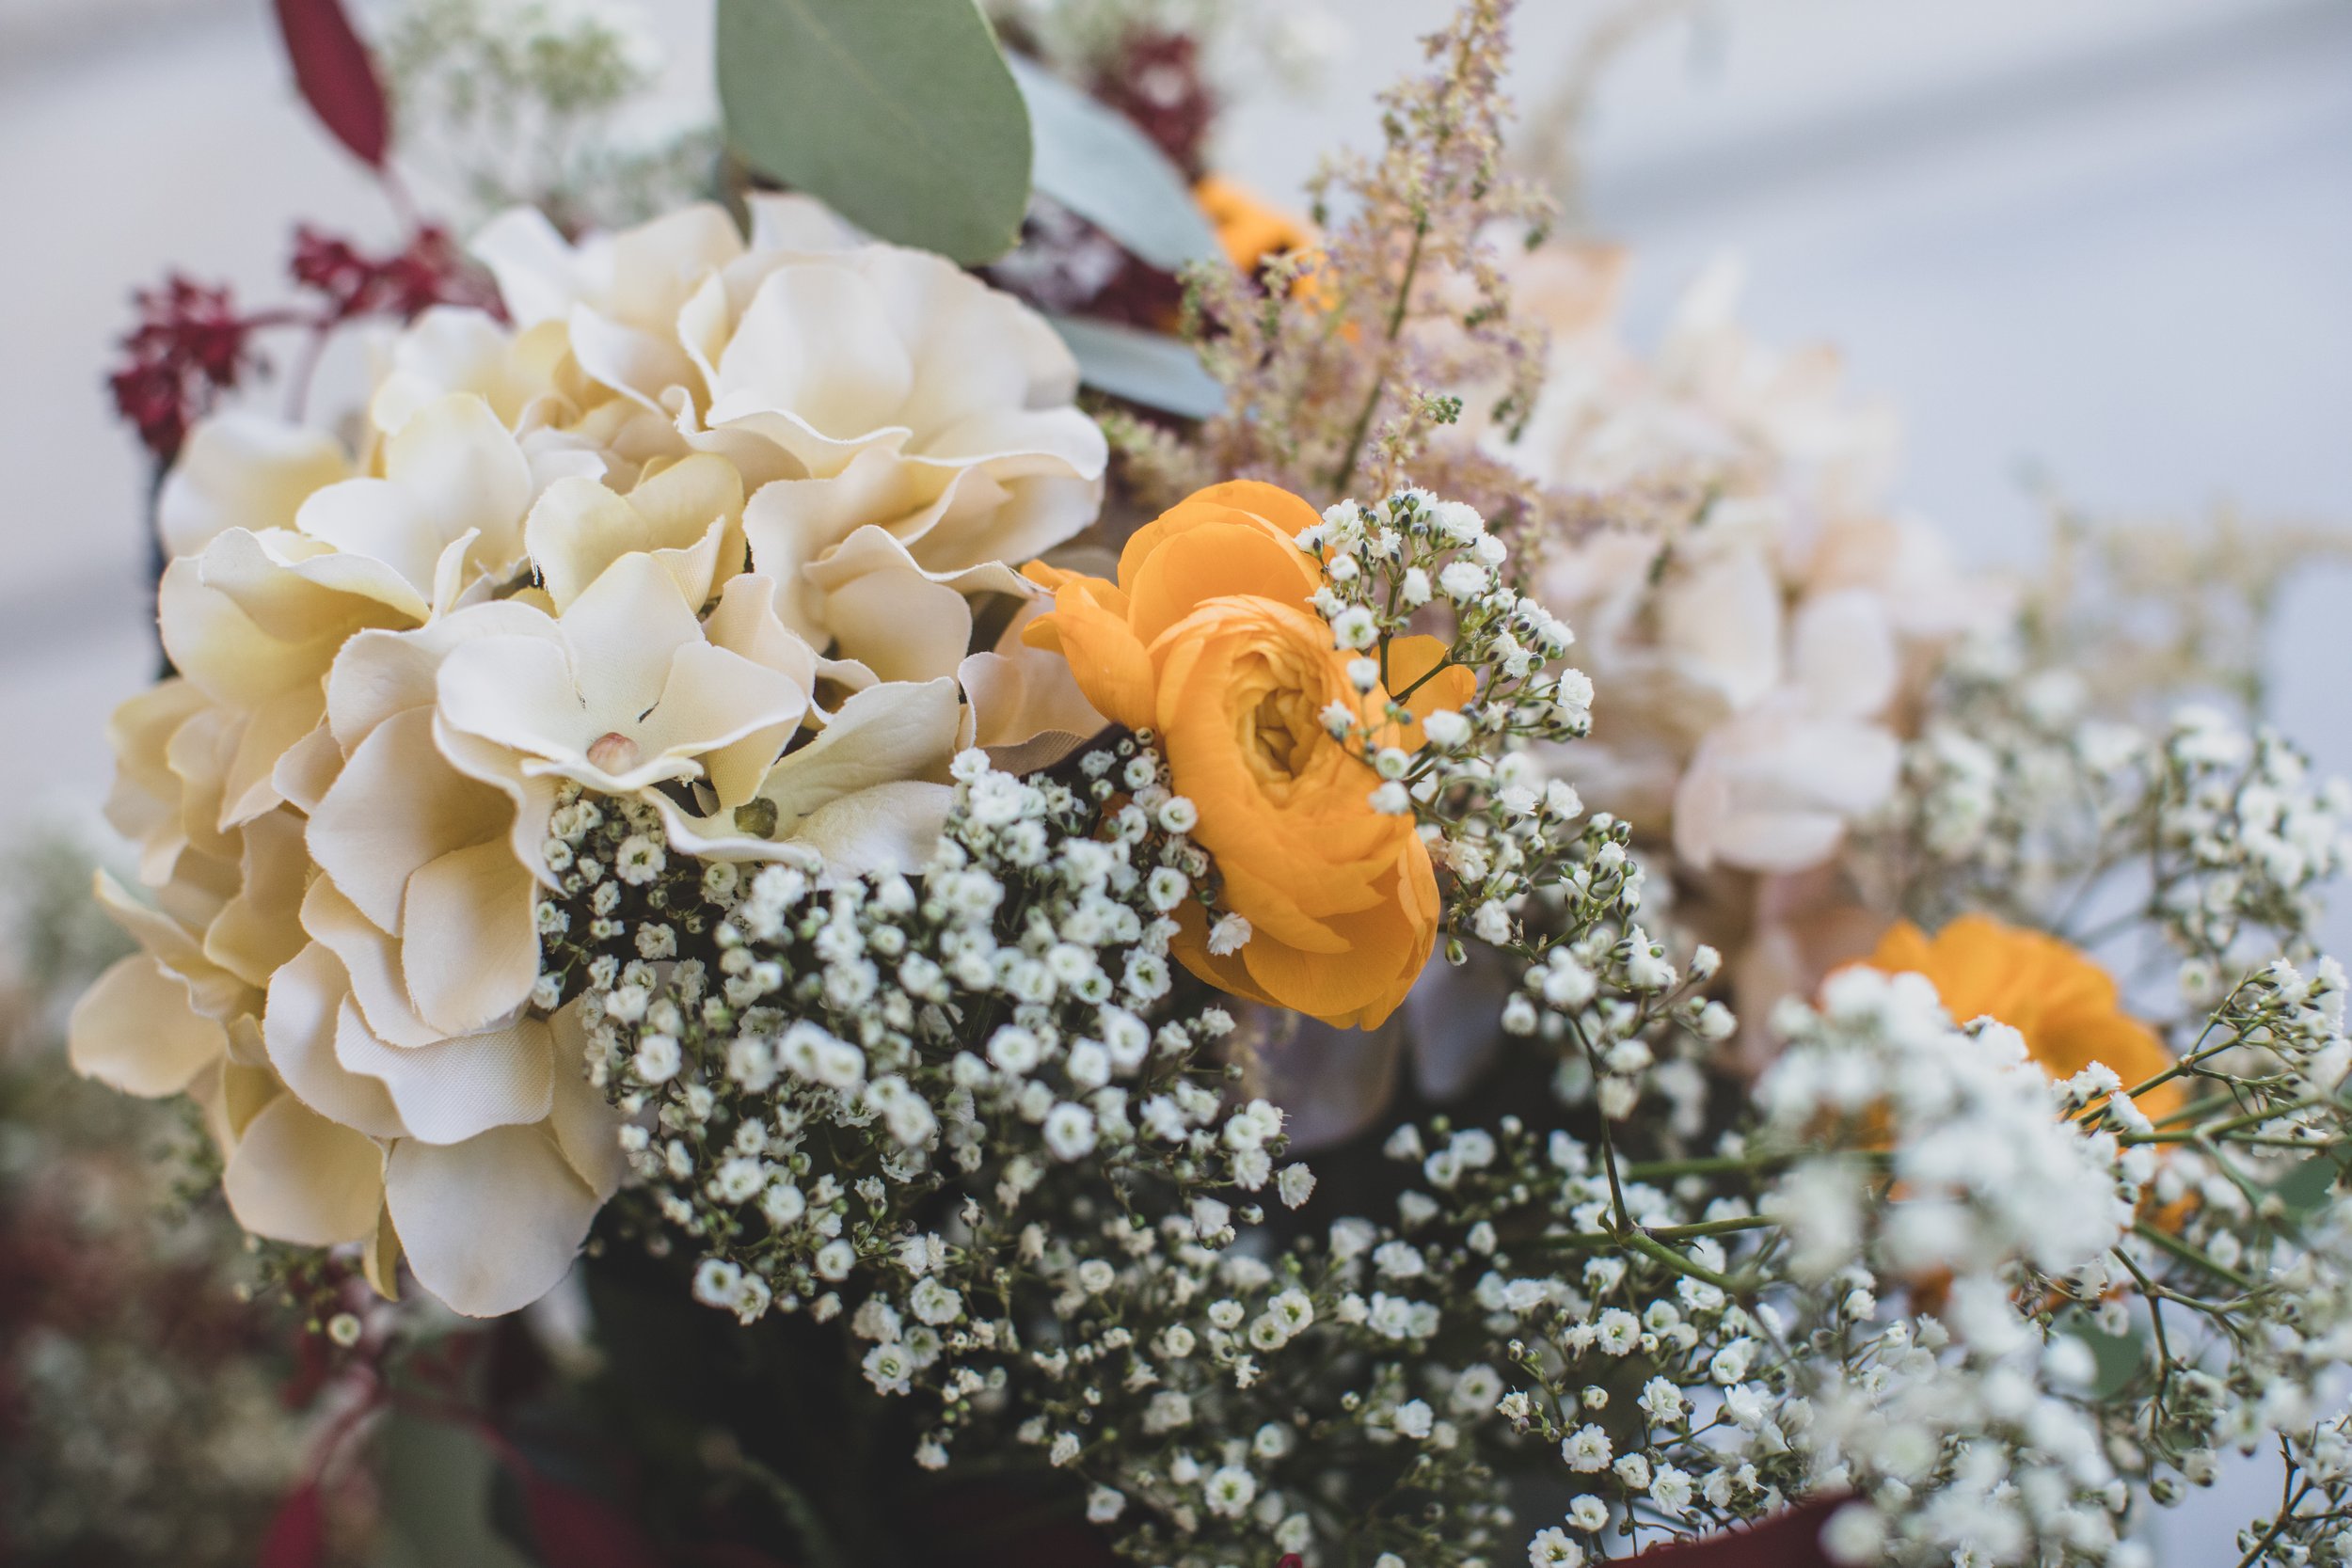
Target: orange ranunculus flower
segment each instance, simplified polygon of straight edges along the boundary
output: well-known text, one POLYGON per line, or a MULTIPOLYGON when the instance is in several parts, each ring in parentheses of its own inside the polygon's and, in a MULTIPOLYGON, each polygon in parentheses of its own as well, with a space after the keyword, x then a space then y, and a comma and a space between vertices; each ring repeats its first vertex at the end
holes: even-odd
POLYGON ((1209 173, 1193 185, 1194 199, 1214 229, 1223 249, 1237 269, 1254 277, 1261 264, 1271 256, 1306 248, 1313 243, 1313 233, 1299 222, 1261 200, 1241 184, 1223 176, 1209 173))
MULTIPOLYGON (((2052 936, 2006 925, 1983 915, 1968 913, 1950 922, 1931 939, 1910 922, 1899 922, 1886 933, 1867 963, 1882 971, 1920 973, 1933 983, 1950 1017, 1963 1023, 1986 1015, 2019 1031, 2030 1056, 2055 1079, 2068 1078, 2095 1061, 2113 1069, 2127 1088, 2163 1071, 2173 1060, 2153 1030, 2122 1010, 2116 982, 2089 955, 2052 936)), ((2160 1118, 2182 1103, 2183 1085, 2174 1079, 2136 1098, 2140 1110, 2160 1118)))
MULTIPOLYGON (((1024 632, 1032 645, 1060 651, 1092 705, 1119 724, 1157 731, 1177 789, 1200 813, 1192 836, 1216 858, 1227 908, 1249 921, 1253 935, 1236 953, 1211 954, 1203 911, 1188 901, 1173 950, 1189 971, 1223 990, 1342 1025, 1378 1026, 1404 999, 1431 952, 1439 915, 1434 869, 1410 816, 1376 813, 1368 800, 1378 780, 1350 748, 1331 738, 1321 714, 1334 701, 1376 716, 1389 702, 1383 689, 1359 698, 1311 596, 1322 582, 1321 564, 1294 540, 1320 518, 1306 501, 1271 484, 1237 481, 1200 491, 1136 532, 1122 550, 1116 583, 1031 563, 1026 575, 1055 592, 1055 607, 1024 632)), ((1392 744, 1418 747, 1421 716, 1471 700, 1475 676, 1459 668, 1438 671, 1405 700, 1415 719, 1393 728, 1392 744)), ((1387 653, 1390 680, 1401 690, 1437 667, 1445 650, 1436 638, 1392 639, 1387 653)))

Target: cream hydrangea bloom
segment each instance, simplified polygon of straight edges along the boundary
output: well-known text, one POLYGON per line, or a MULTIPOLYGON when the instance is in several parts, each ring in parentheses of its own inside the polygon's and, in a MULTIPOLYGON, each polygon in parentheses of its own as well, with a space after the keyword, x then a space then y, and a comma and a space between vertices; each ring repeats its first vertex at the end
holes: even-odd
POLYGON ((463 309, 429 310, 386 348, 357 457, 325 437, 248 414, 206 420, 163 490, 162 635, 182 676, 131 701, 118 716, 116 823, 135 840, 151 907, 109 882, 101 894, 143 946, 96 984, 72 1022, 75 1065, 133 1093, 195 1096, 223 1148, 227 1198, 249 1231, 306 1245, 362 1244, 372 1277, 387 1290, 403 1253, 421 1285, 462 1312, 511 1311, 558 1281, 621 1173, 615 1116, 583 1078, 578 1024, 539 975, 539 899, 564 879, 548 828, 558 800, 584 790, 675 849, 723 859, 820 858, 837 870, 911 869, 928 857, 948 806, 948 761, 975 741, 1038 765, 1102 725, 1061 667, 1019 641, 1022 610, 993 647, 974 651, 987 598, 1031 594, 1010 567, 1089 524, 1101 497, 1104 438, 1073 404, 1075 365, 1039 317, 936 258, 853 241, 821 208, 792 200, 760 202, 750 245, 709 206, 576 246, 511 218, 485 239, 518 327, 463 309))
POLYGON ((361 629, 422 625, 510 577, 523 560, 523 524, 533 496, 533 478, 511 435, 480 398, 454 394, 425 404, 383 445, 381 473, 342 480, 313 490, 295 506, 292 526, 229 526, 167 566, 158 594, 163 642, 175 666, 217 706, 237 719, 237 742, 227 770, 222 823, 230 826, 285 800, 300 801, 316 791, 317 752, 297 753, 324 718, 324 679, 338 651, 361 629))
POLYGON ((113 726, 120 769, 108 816, 138 846, 140 879, 155 896, 151 907, 102 876, 99 896, 143 949, 111 967, 74 1008, 69 1048, 77 1069, 133 1094, 195 1098, 224 1157, 223 1191, 240 1224, 255 1234, 303 1245, 363 1243, 372 1277, 389 1290, 392 1261, 405 1246, 418 1280, 457 1310, 491 1314, 525 1305, 559 1279, 620 1174, 614 1118, 579 1069, 579 1040, 563 1055, 556 1042, 562 1024, 511 1013, 477 1037, 430 1040, 408 1057, 370 1036, 339 958, 306 928, 333 886, 314 874, 301 813, 282 805, 224 831, 219 814, 239 721, 185 680, 170 680, 123 705, 113 726))
MULTIPOLYGON (((613 466, 644 461, 654 414, 669 421, 675 449, 719 452, 737 467, 751 496, 744 519, 755 568, 775 581, 779 618, 816 645, 913 659, 898 644, 867 635, 876 572, 944 607, 944 592, 1021 591, 992 569, 1039 555, 1090 524, 1100 504, 1106 447, 1099 428, 1074 406, 1076 363, 1040 316, 939 257, 881 244, 857 245, 834 218, 803 198, 755 198, 748 245, 719 208, 695 207, 637 229, 569 245, 532 211, 499 218, 476 240, 528 341, 560 323, 569 346, 540 411, 628 439, 613 466), (876 546, 868 530, 897 543, 898 555, 876 546)), ((447 360, 453 385, 485 386, 504 372, 476 346, 447 360)), ((961 647, 949 658, 902 673, 926 678, 953 673, 961 647)))

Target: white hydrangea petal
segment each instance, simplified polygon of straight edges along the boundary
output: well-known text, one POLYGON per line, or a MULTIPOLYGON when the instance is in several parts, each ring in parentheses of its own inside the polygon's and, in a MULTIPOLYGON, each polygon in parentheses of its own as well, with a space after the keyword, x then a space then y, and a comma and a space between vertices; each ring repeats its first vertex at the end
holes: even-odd
POLYGON ((68 1058, 76 1071, 123 1092, 151 1099, 184 1091, 199 1074, 224 1056, 229 1043, 221 1024, 195 1010, 187 985, 144 952, 120 958, 100 975, 74 1006, 68 1022, 68 1058))
POLYGON ((493 637, 534 638, 560 644, 561 633, 556 620, 530 605, 509 600, 474 605, 411 630, 362 630, 344 642, 328 673, 326 689, 327 725, 337 743, 347 752, 356 750, 376 725, 405 709, 432 706, 436 701, 437 670, 453 650, 468 641, 493 637))
POLYGON ((256 988, 266 985, 272 974, 306 944, 297 913, 311 864, 305 846, 303 818, 280 807, 244 824, 236 894, 219 909, 205 932, 201 947, 207 959, 256 988))
POLYGON ((1881 713, 1894 698, 1900 673, 1899 650, 1885 611, 1878 596, 1856 589, 1813 596, 1800 609, 1791 630, 1790 679, 1804 694, 1814 712, 1827 718, 1860 720, 1881 713))
POLYGON ((760 283, 718 363, 709 420, 714 426, 756 414, 787 414, 827 443, 865 442, 906 424, 898 414, 915 387, 914 364, 880 292, 851 266, 818 263, 781 268, 760 283))
POLYGON ((157 497, 157 525, 168 555, 184 556, 198 552, 231 525, 256 530, 291 528, 299 507, 310 493, 348 477, 352 464, 339 443, 322 433, 248 409, 227 409, 199 420, 192 427, 157 497))
POLYGON ((781 760, 760 793, 778 806, 780 832, 834 800, 884 784, 942 777, 954 749, 960 705, 954 681, 943 679, 918 683, 885 683, 851 696, 812 743, 781 760))
POLYGON ((847 875, 914 874, 919 872, 934 848, 953 805, 953 790, 946 784, 893 781, 837 797, 800 818, 787 830, 791 838, 819 852, 830 867, 847 875))
POLYGON ((1783 631, 1782 589, 1761 550, 1742 547, 1721 550, 1670 579, 1658 595, 1659 641, 1685 668, 1721 688, 1734 708, 1746 707, 1780 683, 1783 631))
POLYGON ((383 1043, 370 1029, 358 1010, 346 1000, 337 1015, 333 1042, 337 1061, 348 1070, 381 1082, 409 1133, 429 1144, 455 1144, 499 1127, 536 1124, 546 1118, 552 1106, 551 1036, 544 1021, 525 1018, 500 1028, 445 1038, 419 1048, 399 1048, 383 1043))
POLYGON ((404 908, 401 961, 408 994, 418 1016, 437 1030, 456 1035, 483 1028, 524 1005, 538 975, 539 949, 534 915, 539 887, 530 868, 516 859, 509 842, 502 837, 445 854, 419 868, 409 882, 404 908))
POLYGON ((517 1310, 552 1290, 569 1270, 600 1204, 543 1125, 499 1128, 453 1146, 405 1140, 394 1146, 384 1174, 387 1205, 418 1281, 455 1312, 483 1318, 517 1310))
POLYGON ((469 846, 505 838, 514 805, 500 790, 453 769, 441 758, 433 737, 433 716, 429 709, 412 708, 396 714, 369 730, 311 816, 307 836, 311 856, 346 899, 388 934, 405 930, 404 903, 411 879, 423 865, 469 846))
POLYGON ((406 1131, 383 1081, 351 1070, 338 1058, 337 1042, 339 1018, 352 1006, 348 978, 337 958, 322 944, 313 942, 271 978, 262 1032, 270 1062, 297 1099, 328 1119, 377 1138, 397 1137, 406 1131))
MULTIPOLYGON (((501 636, 476 640, 452 651, 442 663, 436 680, 439 698, 436 722, 482 738, 506 751, 547 756, 583 754, 605 731, 580 702, 565 648, 561 643, 535 638, 501 636)), ((635 712, 650 706, 659 694, 657 684, 635 712)))
POLYGON ((408 995, 397 941, 372 922, 326 878, 312 881, 302 905, 303 928, 331 950, 347 971, 353 992, 372 1030, 390 1044, 413 1048, 431 1044, 445 1034, 419 1017, 408 995))
POLYGON ((618 1135, 624 1118, 585 1075, 587 1042, 580 1018, 580 1004, 576 999, 548 1021, 552 1033, 553 1095, 548 1123, 567 1162, 600 1201, 609 1199, 627 1175, 627 1162, 618 1135))
POLYGON ((301 1245, 328 1246, 359 1240, 373 1233, 384 1195, 384 1159, 375 1141, 316 1114, 292 1094, 282 1093, 267 1102, 244 1127, 224 1169, 223 1192, 241 1227, 256 1235, 301 1245))

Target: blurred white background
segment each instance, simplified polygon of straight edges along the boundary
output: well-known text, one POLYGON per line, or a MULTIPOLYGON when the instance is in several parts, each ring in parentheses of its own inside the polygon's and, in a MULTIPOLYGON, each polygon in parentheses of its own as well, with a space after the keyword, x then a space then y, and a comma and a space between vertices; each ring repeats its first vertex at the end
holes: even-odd
MULTIPOLYGON (((2042 523, 2020 476, 2034 466, 2089 509, 2180 513, 2231 500, 2256 514, 2352 523, 2352 0, 1716 0, 1644 34, 1602 78, 1585 145, 1593 226, 1635 246, 1633 332, 1645 341, 1696 268, 1726 248, 1747 259, 1749 324, 1769 341, 1833 341, 1845 348, 1856 387, 1897 404, 1910 432, 1905 501, 1943 524, 1969 558, 2026 566, 2042 523)), ((175 267, 270 298, 296 218, 384 240, 393 226, 373 190, 294 100, 263 0, 0 0, 0 798, 19 824, 31 809, 87 814, 107 777, 103 716, 152 673, 141 583, 144 460, 108 411, 101 380, 135 288, 175 267)), ((1348 0, 1318 98, 1245 103, 1230 119, 1221 162, 1272 198, 1291 197, 1322 148, 1375 136, 1371 93, 1407 66, 1445 0, 1348 0)), ((2320 571, 2291 593, 2272 644, 2283 714, 2332 770, 2352 771, 2352 690, 2342 627, 2352 575, 2320 571)), ((1540 105, 1588 29, 1616 8, 1577 0, 1528 0, 1518 93, 1540 105)), ((2232 1509, 2197 1508, 2168 1518, 2159 1549, 2169 1568, 2233 1561, 2232 1509)), ((686 0, 647 0, 692 85, 707 8, 686 0)))

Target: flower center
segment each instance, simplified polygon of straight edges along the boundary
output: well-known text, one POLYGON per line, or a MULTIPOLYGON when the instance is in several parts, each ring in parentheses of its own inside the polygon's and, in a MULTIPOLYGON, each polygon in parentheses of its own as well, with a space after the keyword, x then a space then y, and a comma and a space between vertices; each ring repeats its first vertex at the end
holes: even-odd
POLYGON ((1249 743, 1244 752, 1253 775, 1277 796, 1287 793, 1288 786, 1307 768, 1313 748, 1326 737, 1318 711, 1308 693, 1295 688, 1279 687, 1263 694, 1245 721, 1249 743))
POLYGON ((589 762, 605 772, 614 774, 624 773, 635 766, 640 756, 639 747, 633 739, 617 732, 607 732, 589 746, 586 755, 589 762))

